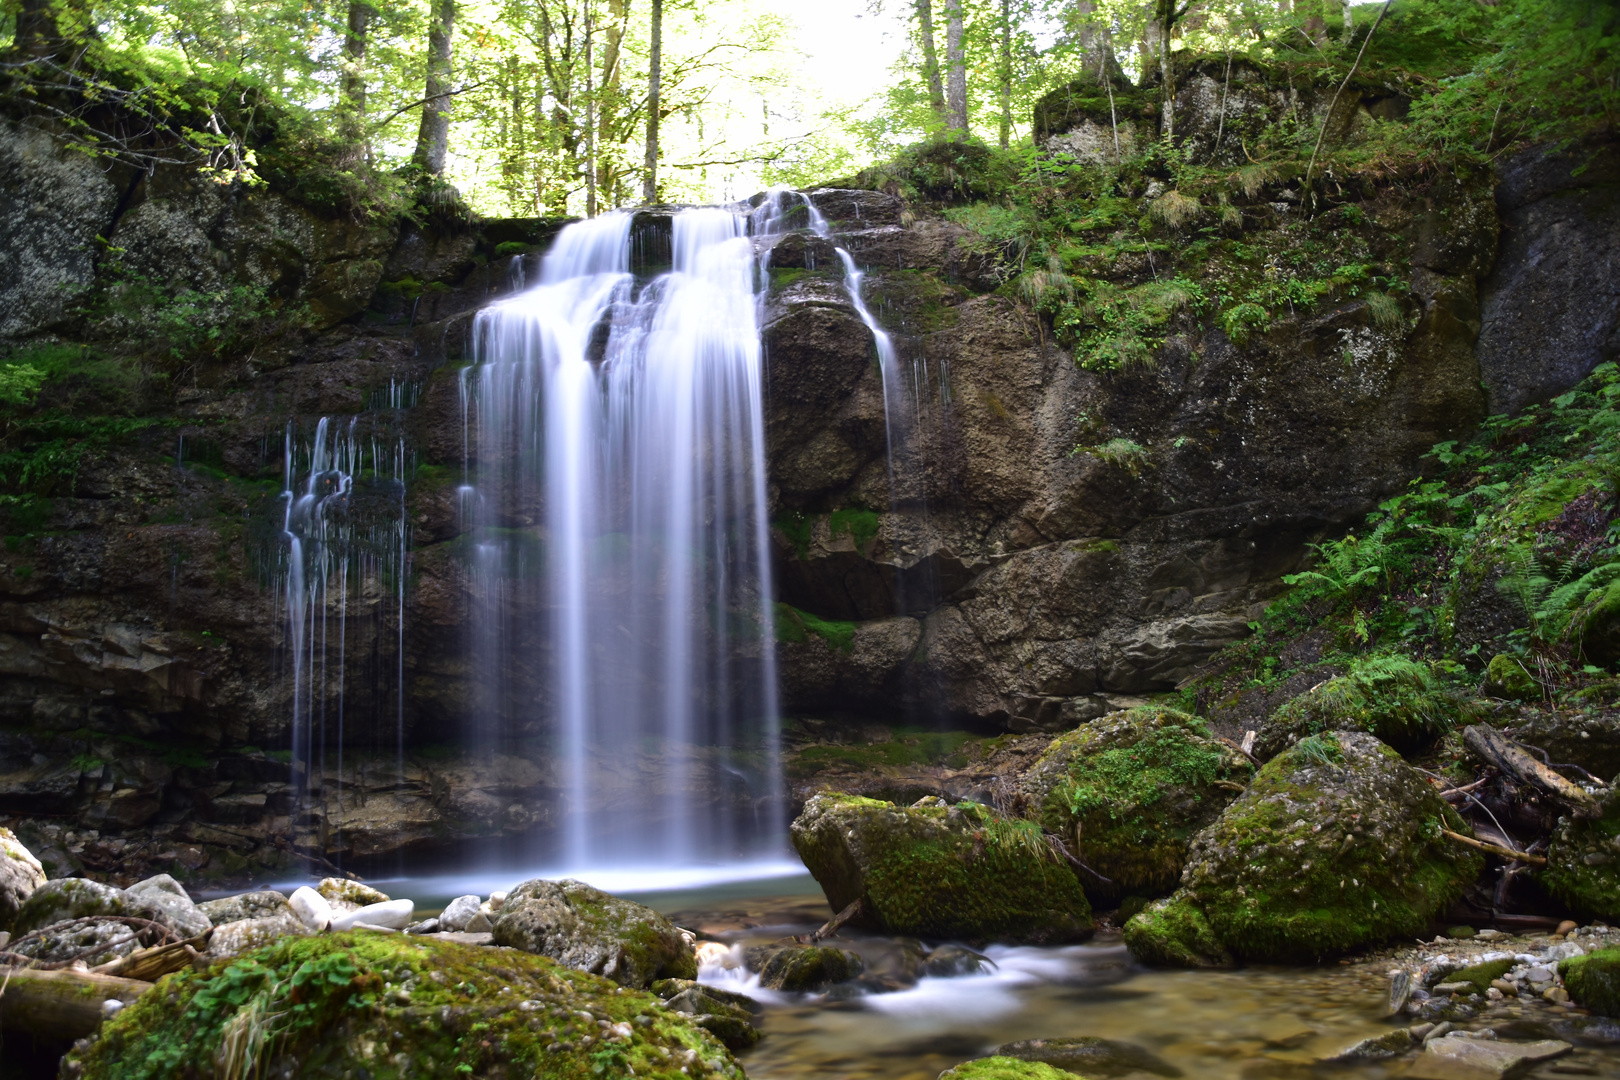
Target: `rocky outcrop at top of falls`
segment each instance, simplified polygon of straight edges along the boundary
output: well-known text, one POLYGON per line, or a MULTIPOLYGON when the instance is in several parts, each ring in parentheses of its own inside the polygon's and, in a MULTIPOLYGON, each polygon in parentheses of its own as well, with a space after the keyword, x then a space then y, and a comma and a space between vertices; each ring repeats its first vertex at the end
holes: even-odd
MULTIPOLYGON (((31 128, 0 127, 0 235, 17 271, 0 278, 0 348, 71 365, 81 414, 71 458, 0 511, 0 815, 33 815, 26 840, 52 873, 252 875, 284 864, 294 849, 360 862, 402 851, 446 851, 555 824, 556 773, 544 754, 551 659, 544 639, 523 650, 507 680, 531 713, 508 717, 509 756, 472 755, 454 736, 478 680, 468 612, 472 583, 457 489, 481 464, 469 459, 459 375, 473 311, 517 286, 561 223, 536 220, 360 223, 267 188, 224 185, 175 167, 109 172, 31 128), (346 659, 311 715, 331 753, 313 763, 286 759, 293 704, 285 614, 279 596, 284 445, 323 416, 403 453, 399 467, 356 475, 351 515, 398 525, 410 566, 332 605, 326 647, 346 659), (119 382, 113 344, 151 340, 182 309, 221 323, 230 342, 166 381, 119 382)), ((1467 433, 1485 412, 1559 394, 1599 361, 1614 330, 1611 275, 1591 273, 1613 246, 1614 154, 1531 150, 1482 173, 1370 190, 1360 219, 1332 223, 1396 284, 1398 320, 1353 296, 1280 316, 1245 339, 1185 316, 1170 319, 1148 365, 1088 371, 1004 285, 1016 260, 933 203, 862 189, 811 192, 829 227, 773 237, 763 329, 779 677, 788 712, 924 716, 1024 731, 1056 731, 1105 712, 1105 699, 1169 688, 1246 628, 1321 530, 1349 524, 1416 473, 1433 444, 1467 433), (865 302, 891 336, 911 402, 891 487, 883 392, 868 330, 848 298, 835 244, 866 270, 865 302)), ((1233 235, 1256 252, 1302 233, 1297 185, 1272 178, 1238 201, 1233 235)), ((761 794, 697 746, 685 783, 749 816, 761 794)), ((1144 257, 1099 245, 1083 272, 1122 287, 1154 279, 1144 257)), ((1096 126, 1083 101, 1042 113, 1048 140, 1096 126)), ((1134 219, 1163 190, 1145 175, 1120 203, 1134 219)), ((1177 129, 1202 131, 1195 72, 1177 129)), ((510 529, 534 530, 538 506, 500 508, 510 529)), ((624 786, 644 782, 634 760, 614 764, 624 786)), ((642 210, 637 228, 652 229, 666 210, 642 210)))

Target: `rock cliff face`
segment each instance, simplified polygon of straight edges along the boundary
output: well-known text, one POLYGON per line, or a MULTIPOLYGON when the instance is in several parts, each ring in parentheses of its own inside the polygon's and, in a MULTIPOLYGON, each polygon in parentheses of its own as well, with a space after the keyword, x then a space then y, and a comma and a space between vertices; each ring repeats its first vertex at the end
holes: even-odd
MULTIPOLYGON (((188 304, 261 313, 232 346, 140 390, 139 425, 78 448, 74 468, 36 496, 7 503, 0 566, 0 815, 56 816, 59 828, 30 842, 56 870, 121 866, 137 846, 150 863, 232 873, 284 859, 288 843, 349 859, 526 834, 549 821, 554 789, 541 719, 504 758, 468 756, 457 729, 474 677, 466 631, 470 598, 456 493, 468 461, 458 377, 472 311, 512 287, 558 226, 544 221, 370 225, 284 196, 162 168, 148 177, 105 173, 33 131, 0 129, 0 237, 13 257, 0 279, 0 352, 123 341, 188 304), (285 614, 279 588, 284 446, 308 437, 321 416, 385 446, 403 445, 403 479, 361 478, 355 510, 407 525, 409 556, 402 606, 391 586, 355 590, 327 622, 345 657, 340 735, 335 682, 325 684, 325 762, 295 775, 285 753, 293 708, 285 614), (294 816, 293 789, 341 792, 294 816)), ((1353 521, 1416 474, 1433 443, 1462 435, 1486 412, 1557 393, 1614 350, 1613 275, 1582 271, 1612 258, 1614 169, 1534 153, 1504 165, 1498 181, 1444 179, 1368 197, 1367 244, 1410 288, 1395 322, 1357 298, 1298 311, 1239 342, 1184 315, 1171 322, 1153 363, 1110 373, 1082 370, 1044 322, 1004 288, 1018 257, 964 225, 880 191, 813 192, 833 234, 775 237, 764 323, 781 678, 788 710, 1053 731, 1101 714, 1106 698, 1169 688, 1245 628, 1317 536, 1353 521), (845 291, 833 243, 867 269, 866 302, 895 339, 906 417, 891 461, 882 377, 868 332, 845 291)), ((1302 233, 1296 189, 1268 181, 1241 208, 1234 235, 1258 242, 1302 233)), ((1046 111, 1048 139, 1101 123, 1090 97, 1046 111)), ((1154 280, 1152 260, 1124 254, 1087 272, 1126 285, 1154 280)), ((694 775, 719 798, 734 797, 723 770, 696 751, 694 775)), ((1201 133, 1199 80, 1185 81, 1186 131, 1201 133)), ((1135 138, 1151 137, 1156 113, 1135 102, 1135 138)), ((546 643, 534 643, 532 681, 545 683, 546 643)), ((1254 110, 1282 107, 1254 86, 1254 110)), ((1390 107, 1364 94, 1362 113, 1390 107)), ((1134 206, 1157 194, 1144 180, 1134 206)))

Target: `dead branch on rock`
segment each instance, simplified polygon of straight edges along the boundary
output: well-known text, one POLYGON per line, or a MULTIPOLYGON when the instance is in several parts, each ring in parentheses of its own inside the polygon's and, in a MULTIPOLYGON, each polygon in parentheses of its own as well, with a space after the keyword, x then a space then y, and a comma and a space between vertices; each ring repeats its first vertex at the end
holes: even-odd
POLYGON ((153 982, 165 975, 180 970, 197 962, 200 958, 199 950, 206 946, 213 932, 212 928, 191 939, 141 950, 90 969, 92 973, 153 982))
POLYGON ((54 970, 67 968, 113 948, 139 940, 141 933, 155 932, 160 936, 156 944, 179 942, 178 935, 167 925, 140 917, 99 915, 63 921, 30 932, 8 944, 8 948, 0 953, 0 964, 35 970, 54 970), (17 951, 20 946, 35 940, 42 940, 49 935, 63 933, 77 926, 114 923, 132 927, 133 933, 103 942, 96 942, 77 951, 73 955, 59 961, 41 961, 17 951))
POLYGON ((1538 866, 1544 866, 1548 863, 1545 857, 1519 852, 1494 844, 1488 843, 1463 835, 1442 827, 1440 831, 1445 836, 1454 841, 1495 856, 1513 861, 1523 862, 1538 866))
POLYGON ((863 898, 858 897, 810 935, 810 943, 813 944, 833 935, 843 926, 859 915, 863 908, 863 898))
POLYGON ((1598 817, 1602 813, 1600 799, 1561 775, 1540 761, 1525 747, 1488 725, 1476 724, 1465 729, 1463 735, 1464 745, 1481 760, 1527 784, 1537 788, 1567 806, 1579 817, 1598 817))

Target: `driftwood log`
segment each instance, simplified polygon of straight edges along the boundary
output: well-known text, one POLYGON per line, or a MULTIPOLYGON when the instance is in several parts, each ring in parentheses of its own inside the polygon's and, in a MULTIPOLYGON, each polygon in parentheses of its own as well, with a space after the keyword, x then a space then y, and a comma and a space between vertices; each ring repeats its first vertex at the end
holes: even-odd
POLYGON ((1525 747, 1488 725, 1478 724, 1466 728, 1463 733, 1464 744, 1479 759, 1526 784, 1538 789, 1567 806, 1577 817, 1600 817, 1603 809, 1599 798, 1542 763, 1525 747))
POLYGON ((0 968, 0 1030, 30 1034, 40 1040, 69 1042, 93 1034, 106 1015, 104 1003, 113 999, 128 1005, 153 987, 154 983, 76 970, 42 970, 0 968))
POLYGON ((186 941, 176 942, 138 951, 91 969, 93 973, 152 982, 167 974, 181 970, 202 960, 198 950, 205 948, 213 932, 210 928, 202 934, 186 941))

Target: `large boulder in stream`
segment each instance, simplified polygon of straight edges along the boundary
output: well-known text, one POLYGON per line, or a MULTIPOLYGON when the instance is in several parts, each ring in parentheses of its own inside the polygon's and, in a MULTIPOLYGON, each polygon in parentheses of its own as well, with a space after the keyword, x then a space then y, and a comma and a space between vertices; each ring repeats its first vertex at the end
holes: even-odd
POLYGON ((628 987, 643 988, 659 978, 695 979, 698 973, 693 945, 666 917, 643 905, 613 896, 573 879, 555 881, 536 879, 524 883, 510 892, 492 929, 494 943, 552 957, 565 965, 605 977, 628 987))
POLYGON ((654 996, 540 957, 412 936, 361 931, 290 939, 231 960, 175 974, 102 1025, 96 1037, 78 1044, 62 1065, 63 1078, 187 1077, 212 1080, 251 1074, 282 1077, 359 1076, 452 1076, 633 1077, 685 1080, 695 1077, 745 1078, 729 1051, 691 1016, 666 1008, 654 996))
POLYGON ((998 1055, 993 1057, 976 1059, 962 1063, 941 1073, 938 1080, 1080 1080, 1077 1074, 1056 1068, 1047 1064, 998 1055))
POLYGON ((1465 834, 1468 827, 1392 749, 1364 731, 1311 735, 1269 762, 1215 823, 1194 839, 1180 890, 1168 900, 1151 906, 1127 922, 1124 939, 1134 955, 1145 962, 1179 966, 1222 965, 1236 959, 1260 962, 1310 962, 1394 937, 1418 935, 1481 871, 1479 854, 1442 836, 1442 828, 1465 834))
POLYGON ((825 793, 814 796, 792 826, 792 839, 799 854, 837 913, 860 901, 850 924, 889 934, 979 942, 1055 943, 1082 940, 1094 931, 1090 906, 1075 874, 1034 823, 1009 819, 967 800, 948 807, 936 799, 908 807, 862 797, 825 793))
POLYGON ((1082 877, 1087 894, 1095 903, 1115 903, 1129 895, 1163 896, 1177 886, 1193 835, 1213 822, 1253 775, 1253 766, 1240 753, 1216 741, 1200 718, 1166 708, 1143 707, 1112 714, 1057 738, 1019 782, 1032 814, 1046 831, 1065 838, 1074 854, 1097 874, 1082 877))

